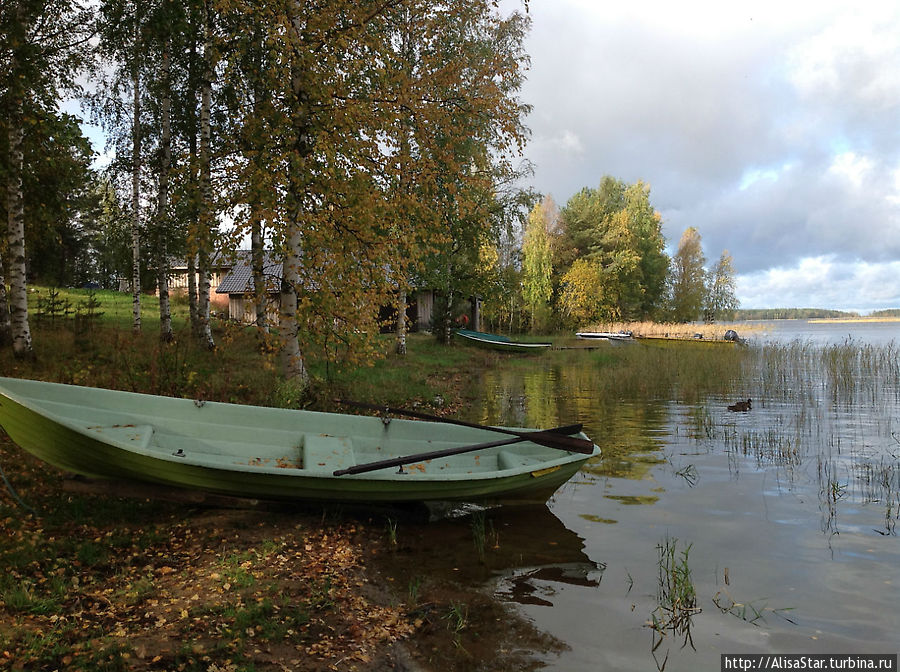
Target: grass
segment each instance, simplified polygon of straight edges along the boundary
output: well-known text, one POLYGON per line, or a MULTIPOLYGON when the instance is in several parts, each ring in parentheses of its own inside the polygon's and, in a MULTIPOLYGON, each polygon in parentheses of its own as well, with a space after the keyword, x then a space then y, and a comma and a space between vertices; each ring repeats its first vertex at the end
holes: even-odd
POLYGON ((494 526, 493 521, 487 518, 484 511, 476 511, 471 516, 471 527, 475 549, 480 561, 484 563, 487 549, 490 548, 499 548, 499 535, 494 526))
POLYGON ((457 381, 462 388, 466 370, 475 363, 491 359, 492 355, 460 347, 445 347, 430 335, 412 333, 409 337, 410 358, 393 355, 393 335, 381 335, 374 342, 379 358, 366 367, 344 362, 336 351, 313 348, 304 353, 312 379, 312 389, 303 391, 280 377, 275 336, 261 343, 256 329, 216 319, 211 322, 217 349, 211 353, 191 337, 186 306, 176 301, 173 308, 174 343, 159 342, 157 305, 154 296, 142 297, 142 331, 135 335, 131 329, 131 295, 108 291, 35 289, 30 295, 35 362, 16 361, 9 348, 0 350, 0 369, 7 375, 163 395, 279 407, 311 407, 334 411, 334 399, 343 398, 393 404, 415 402, 440 408, 453 402, 446 394, 446 380, 457 381), (50 315, 37 304, 45 305, 51 292, 58 296, 54 301, 75 307, 92 297, 99 303, 88 329, 76 322, 73 307, 50 315))
POLYGON ((668 632, 683 638, 682 648, 688 644, 695 649, 691 636, 692 618, 701 611, 698 602, 689 564, 690 544, 678 552, 678 539, 671 539, 667 536, 663 543, 657 545, 658 561, 657 607, 651 615, 650 627, 653 629, 655 638, 653 648, 654 654, 668 632))
POLYGON ((585 381, 577 385, 591 390, 592 397, 602 404, 614 404, 624 400, 635 401, 676 400, 686 403, 694 403, 712 395, 730 394, 735 390, 752 356, 751 350, 746 348, 682 348, 674 349, 645 346, 638 344, 603 347, 591 351, 565 350, 547 353, 546 360, 548 364, 580 369, 585 381))

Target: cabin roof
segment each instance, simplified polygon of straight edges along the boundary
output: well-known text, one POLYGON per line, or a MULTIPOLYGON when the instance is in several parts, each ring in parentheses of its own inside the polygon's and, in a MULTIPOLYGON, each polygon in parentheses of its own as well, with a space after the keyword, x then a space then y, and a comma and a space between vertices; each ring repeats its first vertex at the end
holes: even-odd
MULTIPOLYGON (((250 250, 239 250, 233 266, 223 279, 216 290, 216 294, 247 294, 255 291, 250 250)), ((281 260, 276 258, 272 253, 264 252, 263 272, 269 292, 277 292, 280 285, 282 274, 282 265, 281 260)))

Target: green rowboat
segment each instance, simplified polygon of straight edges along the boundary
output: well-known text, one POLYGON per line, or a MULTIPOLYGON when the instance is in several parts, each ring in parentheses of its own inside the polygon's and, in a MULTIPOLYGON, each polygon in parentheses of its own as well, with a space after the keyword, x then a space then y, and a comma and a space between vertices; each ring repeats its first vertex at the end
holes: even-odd
POLYGON ((500 351, 520 353, 535 353, 545 351, 551 347, 553 343, 534 343, 517 341, 513 341, 507 336, 463 329, 459 329, 455 331, 456 335, 464 339, 467 343, 490 349, 500 351))
MULTIPOLYGON (((259 407, 199 401, 0 377, 0 425, 14 442, 37 457, 61 469, 94 478, 148 482, 253 499, 398 503, 430 501, 503 502, 544 500, 601 450, 580 433, 580 448, 586 445, 588 454, 547 447, 547 431, 528 439, 529 431, 259 407), (353 474, 365 465, 404 456, 414 458, 398 470, 397 466, 353 474), (425 458, 425 453, 450 453, 445 456, 425 458)), ((561 440, 578 442, 579 438, 563 436, 561 440)))

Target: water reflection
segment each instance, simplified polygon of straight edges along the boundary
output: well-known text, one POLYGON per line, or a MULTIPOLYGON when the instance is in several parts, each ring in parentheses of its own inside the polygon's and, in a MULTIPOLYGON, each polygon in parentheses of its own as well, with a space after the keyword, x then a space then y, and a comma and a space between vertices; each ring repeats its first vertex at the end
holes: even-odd
POLYGON ((553 366, 543 360, 532 368, 500 368, 483 371, 479 383, 482 396, 475 406, 480 412, 476 421, 483 423, 530 427, 550 427, 560 425, 560 418, 567 418, 566 422, 583 422, 588 436, 602 438, 603 459, 589 461, 583 472, 600 477, 623 477, 637 479, 645 478, 651 467, 665 460, 659 455, 665 444, 670 407, 669 402, 635 403, 623 402, 599 407, 593 390, 598 372, 590 367, 570 366, 553 366))
MULTIPOLYGON (((665 657, 667 670, 717 667, 722 652, 890 652, 896 648, 892 613, 899 596, 896 569, 900 560, 897 523, 900 512, 900 436, 895 428, 900 412, 900 354, 895 350, 781 344, 749 352, 732 392, 701 395, 696 404, 625 394, 614 402, 600 402, 596 382, 609 371, 591 361, 549 358, 483 371, 476 420, 487 423, 545 427, 579 421, 604 451, 550 501, 555 516, 581 541, 586 562, 517 564, 494 582, 496 594, 517 604, 537 625, 569 643, 571 651, 545 661, 548 670, 651 669, 665 657), (669 536, 691 546, 690 565, 699 611, 693 615, 692 636, 696 651, 675 641, 651 639, 647 624, 652 621, 659 577, 656 548, 669 536), (753 411, 739 415, 726 411, 736 398, 753 397, 753 411)), ((529 530, 540 536, 540 528, 529 523, 529 530)))
POLYGON ((552 597, 556 595, 560 584, 593 588, 599 586, 604 567, 599 567, 591 563, 571 564, 532 568, 512 572, 497 580, 494 593, 503 599, 523 605, 528 605, 554 607, 552 597))
MULTIPOLYGON (((460 580, 485 580, 498 574, 521 568, 583 567, 582 576, 599 568, 584 552, 584 539, 568 527, 545 505, 503 507, 472 513, 462 518, 446 518, 423 524, 403 522, 396 533, 399 553, 412 555, 422 570, 445 576, 453 576, 460 580)), ((559 577, 570 576, 565 571, 559 577)))

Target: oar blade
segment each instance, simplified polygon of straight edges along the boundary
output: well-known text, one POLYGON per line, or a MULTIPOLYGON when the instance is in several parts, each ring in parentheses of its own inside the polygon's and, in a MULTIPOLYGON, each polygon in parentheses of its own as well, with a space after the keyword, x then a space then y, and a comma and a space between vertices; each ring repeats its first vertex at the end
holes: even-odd
POLYGON ((531 432, 523 432, 519 435, 526 440, 547 447, 572 452, 576 452, 589 455, 594 452, 594 445, 592 441, 560 433, 556 433, 553 429, 531 432))

